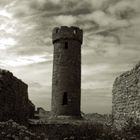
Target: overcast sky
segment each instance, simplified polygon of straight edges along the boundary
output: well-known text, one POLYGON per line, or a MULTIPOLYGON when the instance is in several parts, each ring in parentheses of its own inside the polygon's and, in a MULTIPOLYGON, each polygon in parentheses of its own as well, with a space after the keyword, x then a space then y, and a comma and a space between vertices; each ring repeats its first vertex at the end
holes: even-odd
POLYGON ((0 68, 7 69, 13 72, 15 76, 21 79, 29 85, 29 96, 35 105, 44 107, 46 110, 50 110, 51 98, 52 61, 53 51, 51 36, 52 29, 56 26, 66 25, 69 26, 78 26, 84 30, 84 42, 82 46, 82 103, 81 107, 82 111, 88 113, 88 112, 109 113, 111 112, 112 93, 112 86, 115 79, 118 76, 123 72, 132 68, 140 59, 140 0, 0 0, 0 68))

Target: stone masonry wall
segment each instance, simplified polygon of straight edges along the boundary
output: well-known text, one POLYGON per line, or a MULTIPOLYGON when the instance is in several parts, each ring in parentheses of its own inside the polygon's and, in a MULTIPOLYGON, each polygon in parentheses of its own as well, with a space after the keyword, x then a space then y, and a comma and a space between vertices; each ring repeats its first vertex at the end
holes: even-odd
POLYGON ((113 86, 113 98, 112 102, 113 102, 112 110, 113 118, 113 122, 114 126, 115 126, 119 129, 120 129, 125 125, 126 121, 130 119, 131 118, 135 120, 136 119, 140 119, 140 63, 139 63, 131 70, 124 73, 118 77, 116 79, 113 86))
POLYGON ((33 117, 35 107, 34 106, 30 100, 28 98, 28 94, 27 89, 28 91, 28 86, 20 80, 13 76, 14 75, 10 72, 5 70, 0 70, 0 121, 5 121, 11 119, 12 119, 19 122, 23 122, 27 120, 28 118, 33 117))
POLYGON ((83 33, 82 30, 76 27, 70 27, 62 26, 59 28, 54 28, 52 35, 52 37, 54 48, 53 70, 52 89, 52 115, 53 117, 64 116, 72 116, 78 118, 82 115, 80 114, 81 94, 81 46, 83 33))

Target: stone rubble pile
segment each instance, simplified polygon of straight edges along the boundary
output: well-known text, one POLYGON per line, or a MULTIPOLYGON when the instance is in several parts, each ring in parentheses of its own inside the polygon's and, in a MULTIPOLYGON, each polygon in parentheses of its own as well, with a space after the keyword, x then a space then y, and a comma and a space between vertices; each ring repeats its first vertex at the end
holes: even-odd
POLYGON ((32 132, 29 130, 28 129, 26 126, 21 125, 17 123, 12 120, 11 120, 4 122, 0 122, 0 139, 5 140, 48 140, 44 133, 37 134, 32 132))

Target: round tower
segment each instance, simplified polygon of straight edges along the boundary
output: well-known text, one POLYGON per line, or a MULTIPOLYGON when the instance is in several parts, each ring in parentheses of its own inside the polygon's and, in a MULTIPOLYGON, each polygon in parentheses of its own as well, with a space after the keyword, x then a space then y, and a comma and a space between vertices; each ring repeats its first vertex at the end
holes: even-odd
POLYGON ((52 38, 52 39, 54 46, 53 68, 52 89, 52 115, 53 117, 66 116, 74 117, 78 118, 81 117, 80 109, 81 99, 81 46, 83 38, 83 31, 76 27, 72 27, 62 26, 59 28, 57 27, 53 29, 52 38))

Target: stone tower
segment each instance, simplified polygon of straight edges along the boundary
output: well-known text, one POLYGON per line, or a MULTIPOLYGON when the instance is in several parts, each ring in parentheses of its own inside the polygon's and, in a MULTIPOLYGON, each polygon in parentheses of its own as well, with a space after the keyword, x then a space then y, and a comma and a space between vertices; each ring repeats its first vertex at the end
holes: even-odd
POLYGON ((62 26, 59 28, 57 27, 53 29, 52 38, 54 46, 53 70, 52 89, 52 116, 55 117, 62 118, 60 117, 80 118, 81 116, 80 110, 81 94, 81 46, 83 38, 83 31, 76 27, 72 27, 62 26))

